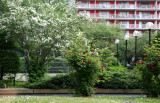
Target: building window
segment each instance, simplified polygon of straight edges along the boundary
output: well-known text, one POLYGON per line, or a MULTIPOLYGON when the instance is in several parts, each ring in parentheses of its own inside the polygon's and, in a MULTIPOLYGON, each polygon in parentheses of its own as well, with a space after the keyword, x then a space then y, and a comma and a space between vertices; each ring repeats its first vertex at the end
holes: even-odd
POLYGON ((89 2, 81 2, 79 5, 79 7, 89 7, 89 2))
POLYGON ((79 11, 79 14, 86 15, 89 17, 90 17, 90 11, 79 11))
POLYGON ((105 11, 99 11, 99 17, 109 17, 109 12, 105 11))
POLYGON ((109 8, 110 2, 100 2, 99 5, 100 8, 109 8))
POLYGON ((120 27, 124 29, 125 28, 129 28, 129 21, 120 21, 119 24, 120 22, 120 27))
POLYGON ((119 8, 129 8, 129 2, 119 2, 119 8))
POLYGON ((150 12, 139 12, 140 18, 151 18, 152 16, 151 14, 150 16, 150 12))
POLYGON ((148 2, 140 2, 140 8, 150 8, 150 3, 148 2))
POLYGON ((119 12, 119 13, 118 17, 121 18, 128 18, 129 16, 129 12, 119 12))

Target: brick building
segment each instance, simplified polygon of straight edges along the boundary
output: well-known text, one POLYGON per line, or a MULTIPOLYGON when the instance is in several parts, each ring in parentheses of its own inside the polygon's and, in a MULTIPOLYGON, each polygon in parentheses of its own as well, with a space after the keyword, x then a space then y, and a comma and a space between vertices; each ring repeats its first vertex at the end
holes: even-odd
POLYGON ((133 34, 133 30, 137 30, 142 32, 147 30, 145 26, 145 25, 147 22, 151 22, 154 24, 154 28, 156 31, 160 29, 160 0, 78 0, 78 2, 79 2, 77 7, 78 9, 78 13, 85 13, 82 11, 86 11, 87 15, 92 18, 98 19, 99 23, 101 19, 105 19, 106 20, 106 24, 109 25, 120 26, 121 28, 126 30, 126 33, 133 34))

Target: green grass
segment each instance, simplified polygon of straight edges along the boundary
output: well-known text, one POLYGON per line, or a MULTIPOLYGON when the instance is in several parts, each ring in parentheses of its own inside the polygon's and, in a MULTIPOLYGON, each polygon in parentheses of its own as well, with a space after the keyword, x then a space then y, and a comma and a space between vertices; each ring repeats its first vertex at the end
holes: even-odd
POLYGON ((0 103, 124 103, 124 101, 136 101, 138 103, 160 103, 160 98, 154 98, 132 97, 94 97, 90 98, 82 97, 65 97, 49 96, 45 97, 31 96, 23 96, 19 97, 3 97, 1 98, 0 96, 0 103))

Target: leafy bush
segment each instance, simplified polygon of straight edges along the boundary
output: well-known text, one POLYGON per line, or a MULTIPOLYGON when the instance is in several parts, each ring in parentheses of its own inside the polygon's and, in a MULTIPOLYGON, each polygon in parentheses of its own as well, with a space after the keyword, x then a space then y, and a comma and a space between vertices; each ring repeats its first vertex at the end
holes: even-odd
POLYGON ((76 71, 74 75, 75 83, 75 92, 74 92, 76 96, 88 96, 94 94, 96 90, 95 86, 94 88, 95 83, 98 79, 98 77, 99 73, 103 71, 103 66, 101 67, 98 56, 96 54, 98 53, 94 52, 91 52, 89 48, 83 43, 85 43, 85 39, 83 42, 83 39, 80 37, 78 37, 76 43, 76 44, 71 45, 69 50, 64 54, 66 54, 65 56, 67 59, 72 69, 76 70, 76 71))
POLYGON ((32 83, 30 83, 27 85, 25 85, 25 87, 33 89, 63 89, 70 88, 74 88, 75 82, 73 78, 72 79, 73 73, 74 72, 70 72, 70 73, 63 74, 57 75, 57 76, 45 79, 43 79, 40 81, 32 83))
POLYGON ((123 66, 111 66, 106 69, 108 71, 127 71, 127 68, 123 66))
MULTIPOLYGON (((114 89, 133 89, 140 88, 140 84, 141 80, 140 77, 137 77, 135 72, 131 70, 112 70, 108 71, 105 71, 103 74, 103 76, 99 76, 99 79, 104 79, 104 82, 96 83, 95 87, 101 88, 114 89)), ((30 83, 27 85, 25 85, 25 87, 33 89, 66 89, 70 88, 72 89, 76 89, 76 83, 74 78, 75 72, 71 72, 69 73, 58 75, 57 76, 45 79, 42 80, 34 83, 30 83)))
POLYGON ((122 70, 118 70, 118 67, 117 70, 113 70, 107 71, 104 72, 102 77, 100 78, 104 78, 104 82, 99 83, 99 87, 103 88, 114 89, 133 89, 140 88, 140 83, 141 79, 140 78, 135 76, 135 72, 134 72, 130 70, 124 70, 126 71, 122 70))
POLYGON ((139 71, 141 75, 142 81, 142 88, 147 94, 147 96, 152 97, 158 97, 159 94, 160 96, 160 49, 157 48, 153 46, 151 47, 147 47, 146 52, 146 57, 143 59, 145 60, 143 60, 138 63, 135 71, 139 71))
POLYGON ((0 80, 0 88, 4 88, 5 83, 4 82, 3 80, 0 80))
MULTIPOLYGON (((107 66, 112 67, 113 66, 117 66, 117 58, 113 56, 109 57, 108 56, 105 60, 105 64, 106 62, 107 66)), ((118 60, 118 65, 120 66, 121 65, 118 60)))

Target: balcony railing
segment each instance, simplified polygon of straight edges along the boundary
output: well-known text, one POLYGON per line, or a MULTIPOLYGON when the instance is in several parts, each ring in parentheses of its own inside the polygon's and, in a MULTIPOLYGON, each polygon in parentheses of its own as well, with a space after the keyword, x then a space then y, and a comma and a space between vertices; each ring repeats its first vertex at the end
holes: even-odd
MULTIPOLYGON (((135 8, 140 9, 156 9, 156 5, 142 5, 135 7, 135 5, 131 4, 133 5, 118 5, 110 4, 106 5, 96 4, 89 4, 83 5, 85 4, 81 5, 83 4, 78 4, 78 8, 94 8, 107 9, 137 9, 135 8)), ((160 9, 160 6, 159 7, 160 9)))
POLYGON ((139 5, 141 6, 137 7, 139 9, 156 9, 156 5, 139 5))
POLYGON ((118 5, 117 8, 122 9, 134 9, 136 7, 133 5, 118 5))
POLYGON ((135 19, 133 18, 138 19, 156 19, 156 15, 136 15, 136 16, 133 14, 124 15, 116 14, 118 15, 110 14, 103 14, 103 15, 99 13, 90 13, 90 17, 93 18, 106 18, 110 19, 114 18, 115 20, 115 18, 124 19, 122 18, 135 19))
POLYGON ((137 18, 142 18, 143 19, 147 18, 148 19, 152 19, 156 18, 156 15, 137 15, 137 18))
POLYGON ((107 9, 117 9, 115 8, 124 9, 132 9, 130 8, 134 9, 136 7, 133 5, 128 5, 122 6, 124 5, 115 6, 114 4, 110 5, 112 4, 107 5, 95 4, 83 5, 79 4, 78 7, 79 8, 94 8, 107 9))
MULTIPOLYGON (((134 25, 136 24, 118 24, 115 26, 118 26, 123 29, 146 29, 146 24, 140 24, 142 25, 138 24, 134 25)), ((155 28, 156 30, 156 27, 155 28)))
POLYGON ((134 24, 118 24, 115 26, 118 26, 123 29, 135 28, 134 24))

